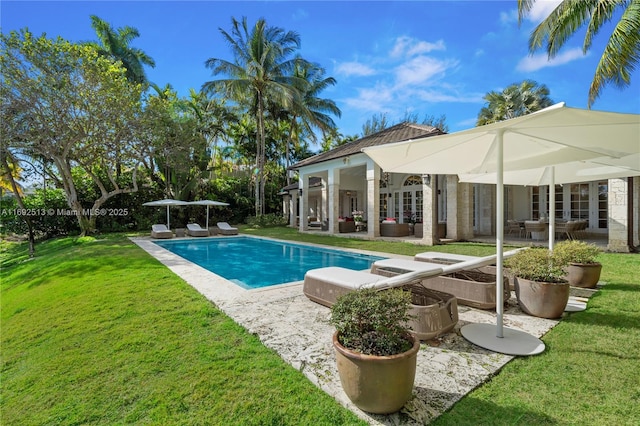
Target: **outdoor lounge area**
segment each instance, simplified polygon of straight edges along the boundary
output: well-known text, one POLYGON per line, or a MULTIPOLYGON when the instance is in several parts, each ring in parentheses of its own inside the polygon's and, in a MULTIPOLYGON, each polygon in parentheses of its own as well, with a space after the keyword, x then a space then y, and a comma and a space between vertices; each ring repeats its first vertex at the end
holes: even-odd
MULTIPOLYGON (((415 398, 401 412, 389 415, 378 415, 366 413, 356 408, 343 392, 335 365, 335 357, 331 341, 334 328, 328 323, 330 312, 325 303, 316 303, 304 294, 302 283, 280 286, 247 292, 229 282, 203 270, 194 270, 188 263, 174 255, 163 253, 149 240, 135 240, 138 245, 156 257, 251 333, 256 333, 264 344, 274 350, 296 369, 300 369, 311 381, 369 423, 376 425, 399 424, 423 424, 436 417, 500 369, 514 357, 487 351, 472 344, 460 335, 460 326, 471 323, 495 323, 495 312, 457 305, 458 320, 450 317, 455 314, 452 299, 442 301, 445 307, 437 312, 439 322, 446 314, 450 319, 432 343, 422 344, 418 356, 418 367, 414 389, 415 398)), ((506 325, 541 337, 559 321, 533 317, 523 314, 513 297, 505 303, 504 319, 506 325)), ((361 275, 352 270, 355 275, 369 279, 371 274, 361 275)), ((398 259, 412 260, 399 255, 398 259)), ((380 281, 386 277, 376 275, 380 281)), ((434 300, 431 305, 441 303, 434 300)))

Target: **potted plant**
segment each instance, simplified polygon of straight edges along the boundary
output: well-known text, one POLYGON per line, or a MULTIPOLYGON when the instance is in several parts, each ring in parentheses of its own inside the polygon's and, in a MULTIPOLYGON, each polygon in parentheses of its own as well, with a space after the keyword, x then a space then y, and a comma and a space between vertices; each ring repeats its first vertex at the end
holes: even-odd
POLYGON ((360 289, 341 296, 331 308, 331 324, 337 328, 333 336, 333 343, 336 353, 338 371, 343 389, 352 402, 364 411, 380 414, 388 414, 399 410, 412 396, 418 351, 420 346, 420 341, 411 335, 407 326, 410 317, 409 312, 411 293, 398 289, 378 291, 371 289, 360 289))
POLYGON ((506 265, 515 276, 514 283, 516 295, 519 305, 524 312, 541 318, 559 318, 563 313, 568 301, 570 293, 570 286, 565 277, 565 268, 566 264, 563 259, 554 252, 541 248, 530 248, 520 251, 506 261, 506 265))
POLYGON ((596 245, 577 240, 567 240, 557 244, 554 249, 554 253, 558 256, 567 264, 566 271, 566 278, 571 286, 586 288, 595 288, 599 280, 601 274, 602 266, 597 260, 600 250, 596 245))
POLYGON ((352 213, 354 220, 358 226, 359 225, 362 224, 363 220, 363 216, 364 212, 362 211, 353 211, 352 213))

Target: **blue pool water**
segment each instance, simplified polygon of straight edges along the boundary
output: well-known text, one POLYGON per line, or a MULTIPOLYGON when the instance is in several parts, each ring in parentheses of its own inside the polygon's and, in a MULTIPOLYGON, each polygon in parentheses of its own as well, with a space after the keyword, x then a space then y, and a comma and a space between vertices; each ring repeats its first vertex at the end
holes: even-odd
POLYGON ((233 237, 201 240, 175 241, 155 241, 155 243, 177 255, 233 282, 246 289, 253 289, 302 280, 307 270, 330 266, 339 266, 356 270, 368 269, 374 261, 385 258, 374 256, 357 254, 340 250, 320 248, 285 242, 266 240, 249 237, 233 237))

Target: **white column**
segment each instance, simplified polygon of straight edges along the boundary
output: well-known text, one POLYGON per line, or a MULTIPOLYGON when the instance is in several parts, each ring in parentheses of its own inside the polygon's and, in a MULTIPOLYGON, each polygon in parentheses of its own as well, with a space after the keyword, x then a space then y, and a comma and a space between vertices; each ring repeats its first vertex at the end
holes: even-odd
POLYGON ((329 220, 329 232, 333 234, 339 234, 339 228, 338 222, 339 212, 339 200, 340 178, 340 170, 336 168, 328 170, 328 190, 329 212, 328 218, 329 220))
POLYGON ((299 194, 302 190, 302 194, 299 199, 299 230, 304 232, 307 228, 308 204, 308 176, 301 174, 299 180, 299 194))
POLYGON ((607 250, 615 252, 629 252, 628 239, 628 191, 632 188, 628 188, 627 178, 621 178, 619 179, 609 179, 608 184, 608 237, 609 235, 607 250))
POLYGON ((367 214, 366 218, 367 222, 367 233, 369 237, 375 237, 380 235, 379 230, 379 219, 380 215, 379 209, 380 203, 379 199, 380 195, 380 189, 379 185, 380 177, 380 168, 370 159, 368 159, 366 173, 367 183, 366 210, 367 214))
POLYGON ((437 175, 430 175, 430 183, 427 185, 424 178, 422 187, 423 191, 423 235, 422 242, 427 245, 434 245, 438 243, 437 230, 438 219, 436 213, 437 194, 434 190, 437 180, 437 175))
POLYGON ((297 217, 298 200, 298 196, 297 192, 295 192, 290 194, 290 219, 289 226, 293 228, 295 228, 298 226, 296 221, 297 217))

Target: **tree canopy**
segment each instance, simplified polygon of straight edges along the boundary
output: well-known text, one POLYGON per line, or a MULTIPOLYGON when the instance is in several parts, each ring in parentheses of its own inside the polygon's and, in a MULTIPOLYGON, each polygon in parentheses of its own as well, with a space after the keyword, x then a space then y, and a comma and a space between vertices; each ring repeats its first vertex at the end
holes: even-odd
POLYGON ((70 43, 62 38, 50 39, 45 36, 36 37, 26 30, 0 35, 0 62, 3 72, 0 88, 1 107, 0 111, 3 124, 3 141, 15 156, 37 156, 45 159, 53 166, 48 176, 55 181, 57 186, 64 189, 69 206, 76 216, 83 234, 92 232, 101 207, 110 197, 137 190, 136 171, 147 147, 139 132, 138 120, 141 110, 141 86, 127 81, 125 68, 102 56, 91 46, 70 43), (92 205, 83 205, 78 196, 78 180, 85 176, 96 186, 96 195, 92 205), (129 177, 127 183, 115 171, 125 168, 129 177), (81 169, 83 177, 77 175, 81 169))

